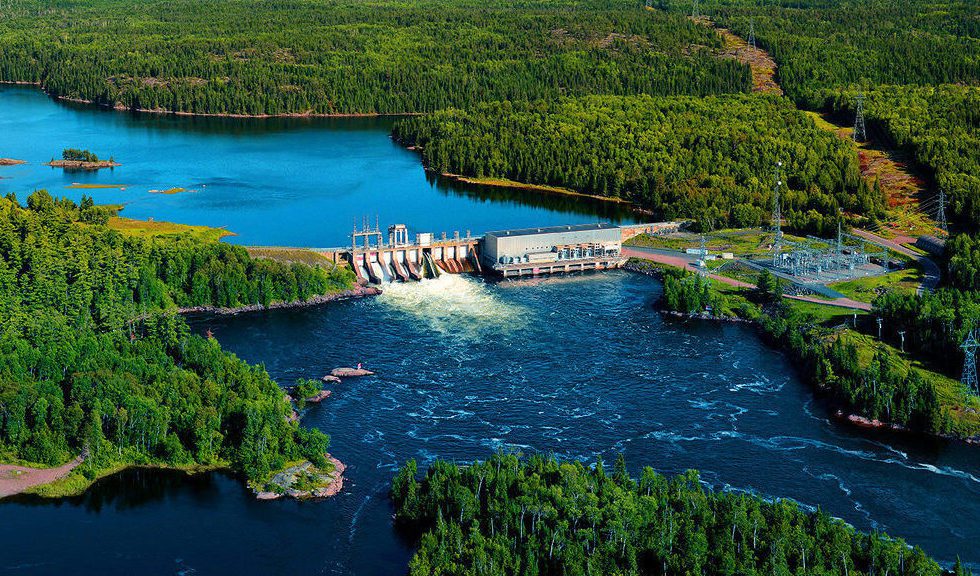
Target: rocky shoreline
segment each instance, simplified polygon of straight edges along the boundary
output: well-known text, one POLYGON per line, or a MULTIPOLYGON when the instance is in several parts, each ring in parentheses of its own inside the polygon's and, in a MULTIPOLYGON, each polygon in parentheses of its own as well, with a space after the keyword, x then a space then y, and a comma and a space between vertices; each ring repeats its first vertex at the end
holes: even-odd
POLYGON ((326 498, 338 494, 343 488, 346 465, 327 453, 326 457, 331 466, 331 470, 327 472, 320 470, 308 461, 287 468, 277 473, 272 477, 264 488, 274 488, 261 490, 253 488, 253 492, 257 500, 273 500, 285 497, 300 499, 326 498), (313 486, 306 486, 312 482, 313 486))
POLYGON ((112 161, 98 161, 62 160, 53 160, 45 165, 57 168, 62 168, 68 170, 97 170, 105 168, 112 168, 121 166, 120 163, 112 161))
POLYGON ((199 313, 204 313, 220 315, 232 315, 267 310, 308 307, 315 306, 330 302, 381 295, 382 291, 377 287, 357 285, 352 289, 330 294, 314 296, 308 299, 289 302, 274 302, 268 305, 256 304, 230 308, 226 307, 200 306, 179 308, 178 312, 182 314, 199 313))
POLYGON ((10 158, 0 158, 0 166, 9 166, 25 164, 28 162, 27 161, 10 158))

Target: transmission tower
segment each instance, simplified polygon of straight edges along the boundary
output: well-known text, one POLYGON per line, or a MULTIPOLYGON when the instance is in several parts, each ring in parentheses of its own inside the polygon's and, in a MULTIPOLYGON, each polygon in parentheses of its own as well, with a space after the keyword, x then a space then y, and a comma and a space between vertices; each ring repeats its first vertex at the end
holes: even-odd
POLYGON ((945 205, 946 201, 945 192, 943 189, 940 189, 939 196, 939 201, 938 208, 937 219, 939 226, 944 232, 948 232, 948 228, 945 211, 945 205))
POLYGON ((781 174, 782 162, 777 162, 775 172, 775 183, 773 196, 772 219, 772 225, 774 233, 773 250, 773 266, 778 267, 780 263, 783 235, 781 229, 781 213, 779 193, 782 185, 781 174))
POLYGON ((969 333, 960 347, 964 350, 964 363, 961 381, 971 393, 980 395, 980 383, 978 379, 976 361, 976 351, 980 346, 980 342, 977 338, 977 331, 974 327, 969 333))
POLYGON ((699 265, 698 274, 703 277, 707 276, 707 256, 706 239, 704 234, 701 234, 700 239, 699 259, 698 264, 699 265))
POLYGON ((754 23, 750 18, 750 28, 748 40, 748 45, 753 49, 757 49, 755 36, 754 23))
POLYGON ((691 16, 693 19, 697 19, 700 15, 699 10, 699 0, 693 0, 693 3, 691 16))
POLYGON ((867 136, 865 122, 863 101, 864 99, 863 92, 859 92, 856 98, 856 115, 853 136, 854 142, 863 142, 867 140, 867 136))

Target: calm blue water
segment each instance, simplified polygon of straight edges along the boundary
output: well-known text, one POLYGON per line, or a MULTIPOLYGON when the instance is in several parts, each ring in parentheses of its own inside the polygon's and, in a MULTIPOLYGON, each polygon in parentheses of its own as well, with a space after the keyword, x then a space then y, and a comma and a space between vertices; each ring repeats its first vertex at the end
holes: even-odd
POLYGON ((605 202, 453 184, 427 176, 416 153, 404 149, 389 139, 391 118, 250 120, 140 115, 55 102, 35 88, 0 85, 0 156, 29 161, 27 165, 0 167, 0 194, 15 192, 23 199, 32 190, 44 188, 54 195, 79 199, 83 193, 94 197, 97 203, 125 204, 126 217, 225 227, 239 235, 228 241, 246 244, 327 247, 347 245, 353 221, 380 219, 382 227, 400 221, 413 231, 481 233, 493 229, 607 221, 637 221, 631 211, 605 202), (94 172, 68 172, 43 165, 67 147, 89 149, 103 158, 113 157, 122 167, 94 172), (68 189, 73 183, 126 185, 126 189, 68 189), (169 195, 149 193, 177 187, 194 192, 169 195))
MULTIPOLYGON (((661 285, 646 276, 614 273, 489 284, 472 278, 445 275, 438 280, 390 286, 381 297, 314 308, 192 320, 195 331, 213 330, 223 346, 251 362, 262 363, 282 383, 325 374, 333 367, 363 362, 379 375, 336 385, 333 397, 308 411, 303 422, 332 434, 334 454, 350 466, 345 492, 324 502, 256 502, 237 479, 217 473, 190 478, 179 473, 131 471, 103 481, 82 497, 52 501, 22 498, 0 502, 0 571, 16 574, 305 574, 382 575, 402 573, 412 549, 393 532, 386 491, 396 466, 413 456, 425 464, 438 457, 472 460, 499 449, 592 460, 624 452, 633 470, 648 464, 667 474, 697 467, 712 486, 794 499, 809 507, 818 506, 864 530, 879 529, 905 538, 947 562, 959 555, 980 569, 980 458, 975 448, 860 431, 832 420, 782 355, 764 346, 748 326, 664 320, 652 309, 661 285)), ((415 156, 387 140, 385 120, 246 122, 143 117, 55 104, 34 90, 0 88, 0 155, 31 160, 33 165, 0 169, 0 193, 42 187, 67 193, 63 185, 85 180, 127 183, 127 191, 96 190, 98 202, 128 201, 127 215, 223 226, 239 231, 239 242, 323 245, 343 243, 350 218, 372 211, 435 231, 456 221, 473 229, 595 220, 607 206, 474 189, 443 188, 426 180, 415 156), (63 146, 87 147, 126 163, 114 172, 69 175, 40 166, 63 146), (146 191, 173 186, 195 187, 199 193, 160 197, 146 191)))

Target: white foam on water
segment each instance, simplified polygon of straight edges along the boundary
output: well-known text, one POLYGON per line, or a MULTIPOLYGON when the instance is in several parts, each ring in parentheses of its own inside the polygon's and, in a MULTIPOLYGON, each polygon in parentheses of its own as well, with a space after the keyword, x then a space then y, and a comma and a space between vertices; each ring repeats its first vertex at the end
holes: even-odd
POLYGON ((443 274, 437 278, 413 282, 386 284, 377 300, 401 313, 417 317, 437 332, 454 336, 475 338, 488 331, 509 331, 524 325, 530 312, 521 307, 505 302, 482 281, 464 275, 443 274))

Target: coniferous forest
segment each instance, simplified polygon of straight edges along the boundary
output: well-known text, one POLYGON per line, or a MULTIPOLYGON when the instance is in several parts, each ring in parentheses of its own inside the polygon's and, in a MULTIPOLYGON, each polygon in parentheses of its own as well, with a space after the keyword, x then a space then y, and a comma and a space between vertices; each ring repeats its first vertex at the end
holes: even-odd
POLYGON ((859 165, 851 147, 833 134, 816 127, 811 119, 783 98, 739 95, 701 98, 589 97, 548 102, 482 104, 466 111, 454 109, 398 121, 392 135, 407 145, 420 147, 425 166, 437 172, 496 177, 565 187, 580 192, 625 199, 655 211, 660 219, 695 218, 700 229, 759 226, 770 218, 777 162, 785 162, 782 177, 788 177, 789 193, 783 193, 783 209, 790 226, 822 235, 836 229, 840 210, 873 219, 882 209, 882 200, 861 177, 859 165))
MULTIPOLYGON (((980 320, 980 8, 974 0, 719 0, 700 3, 703 18, 690 18, 690 1, 591 0, 247 1, 4 0, 0 9, 0 81, 35 83, 53 96, 125 110, 235 115, 416 114, 395 123, 393 137, 418 149, 425 167, 436 172, 547 185, 629 201, 663 219, 694 218, 694 230, 761 226, 769 220, 774 180, 783 178, 782 211, 788 230, 829 236, 840 224, 873 225, 887 217, 886 197, 864 177, 854 144, 821 127, 807 111, 853 119, 857 94, 863 95, 871 138, 911 154, 928 176, 930 191, 945 190, 951 226, 940 289, 922 294, 881 293, 871 310, 892 328, 914 332, 901 355, 890 346, 859 359, 853 332, 824 326, 782 302, 778 282, 766 277, 756 295, 764 337, 783 348, 813 383, 852 413, 932 434, 958 434, 921 362, 950 378, 963 360, 957 344, 980 320), (746 39, 751 31, 777 64, 776 77, 786 96, 753 94, 750 67, 724 55, 725 44, 712 25, 724 26, 746 39)), ((0 197, 0 461, 48 466, 86 455, 78 471, 87 480, 128 465, 223 466, 258 480, 300 458, 321 464, 330 438, 292 422, 290 402, 266 371, 223 351, 215 339, 193 335, 177 310, 203 306, 234 307, 302 300, 351 288, 350 271, 252 258, 240 247, 184 235, 145 237, 122 234, 106 225, 114 211, 86 199, 78 205, 37 190, 23 201, 0 197)), ((437 460, 422 474, 410 460, 391 484, 397 524, 419 543, 410 574, 754 574, 931 575, 950 574, 922 551, 881 533, 859 533, 844 522, 788 501, 706 488, 695 471, 667 478, 646 467, 633 479, 620 459, 608 474, 603 465, 499 454, 466 467, 437 460)), ((666 308, 692 313, 723 304, 704 279, 671 273, 664 279, 666 308)))
POLYGON ((123 465, 163 463, 174 466, 229 465, 249 478, 261 478, 296 457, 322 462, 328 439, 321 431, 303 429, 286 419, 292 410, 281 389, 261 367, 251 366, 223 351, 215 340, 191 335, 184 320, 174 312, 176 306, 200 305, 235 306, 306 298, 351 287, 353 273, 252 259, 239 247, 185 237, 146 238, 125 236, 105 226, 110 210, 85 201, 80 206, 39 191, 29 196, 24 207, 14 197, 0 198, 0 361, 0 453, 4 459, 47 465, 61 464, 82 453, 87 457, 79 470, 89 478, 123 465))
POLYGON ((675 14, 640 11, 631 0, 589 0, 582 2, 538 0, 516 4, 507 1, 325 2, 318 0, 201 3, 194 0, 131 2, 127 0, 39 3, 33 0, 9 0, 0 14, 0 81, 38 82, 52 95, 133 109, 234 114, 349 114, 426 112, 488 100, 526 100, 588 94, 710 94, 747 91, 751 83, 747 67, 712 57, 710 48, 720 45, 714 33, 675 14))
POLYGON ((395 520, 419 536, 419 550, 409 565, 410 575, 601 574, 761 574, 876 574, 939 575, 944 571, 920 550, 881 533, 863 534, 822 512, 803 511, 795 502, 784 500, 767 501, 742 493, 716 492, 705 488, 696 472, 690 471, 669 479, 646 466, 637 479, 631 478, 621 456, 607 473, 601 459, 592 467, 538 455, 522 461, 517 456, 496 454, 487 461, 465 466, 436 460, 419 481, 416 461, 408 461, 392 483, 392 497, 399 511, 395 520))

